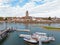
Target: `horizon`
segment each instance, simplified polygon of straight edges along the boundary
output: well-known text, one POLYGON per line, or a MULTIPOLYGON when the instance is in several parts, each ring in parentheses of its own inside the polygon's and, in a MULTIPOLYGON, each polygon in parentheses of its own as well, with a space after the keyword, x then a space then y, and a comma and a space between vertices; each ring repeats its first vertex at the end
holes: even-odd
POLYGON ((0 0, 0 17, 21 17, 25 16, 25 15, 27 9, 29 13, 29 16, 36 17, 56 17, 60 18, 60 0, 0 0))

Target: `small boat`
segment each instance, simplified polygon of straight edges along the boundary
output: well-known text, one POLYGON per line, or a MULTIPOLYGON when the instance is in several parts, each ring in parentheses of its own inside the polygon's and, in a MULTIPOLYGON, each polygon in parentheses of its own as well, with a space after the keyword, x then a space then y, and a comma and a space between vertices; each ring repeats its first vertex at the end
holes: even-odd
MULTIPOLYGON (((42 37, 39 39, 43 42, 47 42, 46 43, 51 41, 47 38, 49 37, 42 37)), ((39 41, 39 40, 38 39, 38 41, 39 41)))
POLYGON ((21 34, 20 33, 19 37, 24 37, 24 40, 31 43, 35 43, 39 42, 39 38, 41 41, 42 42, 46 42, 55 41, 55 38, 53 37, 48 37, 46 33, 37 32, 35 33, 31 34, 33 35, 21 34))
POLYGON ((47 33, 37 32, 33 33, 36 35, 43 36, 47 36, 47 33))
POLYGON ((32 38, 28 37, 24 37, 24 40, 30 43, 37 43, 38 41, 32 38))
POLYGON ((32 38, 31 35, 24 34, 20 34, 19 37, 23 37, 24 40, 30 43, 37 43, 38 41, 37 40, 32 38))
POLYGON ((55 38, 53 37, 48 37, 46 33, 36 32, 32 35, 32 38, 37 38, 39 42, 39 40, 40 38, 42 42, 44 42, 55 41, 55 38))
POLYGON ((55 41, 55 38, 53 37, 49 37, 50 42, 51 41, 55 41))
POLYGON ((53 37, 41 37, 41 41, 44 42, 56 41, 55 40, 55 38, 53 37))

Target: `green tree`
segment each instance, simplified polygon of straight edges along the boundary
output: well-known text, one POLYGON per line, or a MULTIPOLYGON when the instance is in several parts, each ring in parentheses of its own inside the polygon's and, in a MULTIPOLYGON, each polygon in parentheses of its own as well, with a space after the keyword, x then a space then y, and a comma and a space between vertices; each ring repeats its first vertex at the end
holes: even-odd
POLYGON ((3 21, 3 17, 0 17, 0 21, 3 21))
POLYGON ((51 17, 48 17, 48 20, 51 20, 51 17))

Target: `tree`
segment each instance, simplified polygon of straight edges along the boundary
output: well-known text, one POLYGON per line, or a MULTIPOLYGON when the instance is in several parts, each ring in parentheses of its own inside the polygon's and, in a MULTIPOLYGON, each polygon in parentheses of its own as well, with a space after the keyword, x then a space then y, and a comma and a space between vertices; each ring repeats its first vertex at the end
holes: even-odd
POLYGON ((0 21, 3 21, 3 17, 0 17, 0 21))
POLYGON ((48 20, 51 20, 51 17, 48 17, 48 20))
POLYGON ((6 21, 7 21, 7 18, 3 19, 6 21))

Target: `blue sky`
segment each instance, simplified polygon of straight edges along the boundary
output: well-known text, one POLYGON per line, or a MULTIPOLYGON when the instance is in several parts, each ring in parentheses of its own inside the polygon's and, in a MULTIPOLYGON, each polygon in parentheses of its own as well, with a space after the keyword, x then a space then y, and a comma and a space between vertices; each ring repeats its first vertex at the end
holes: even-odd
MULTIPOLYGON (((21 7, 23 7, 25 4, 30 2, 30 0, 10 0, 10 2, 3 2, 3 5, 9 5, 13 7, 17 6, 18 5, 21 7)), ((34 1, 35 5, 36 6, 44 4, 46 2, 43 0, 39 0, 41 1, 34 1)))
POLYGON ((10 6, 14 6, 19 5, 21 7, 25 5, 25 4, 29 2, 29 0, 21 0, 23 1, 18 0, 14 0, 9 3, 10 6))
POLYGON ((0 0, 0 16, 7 17, 11 16, 9 17, 15 16, 20 17, 18 16, 22 17, 20 16, 25 16, 25 13, 27 9, 29 12, 30 17, 31 16, 42 17, 49 17, 49 16, 53 17, 57 16, 55 17, 60 17, 60 0, 0 0))

